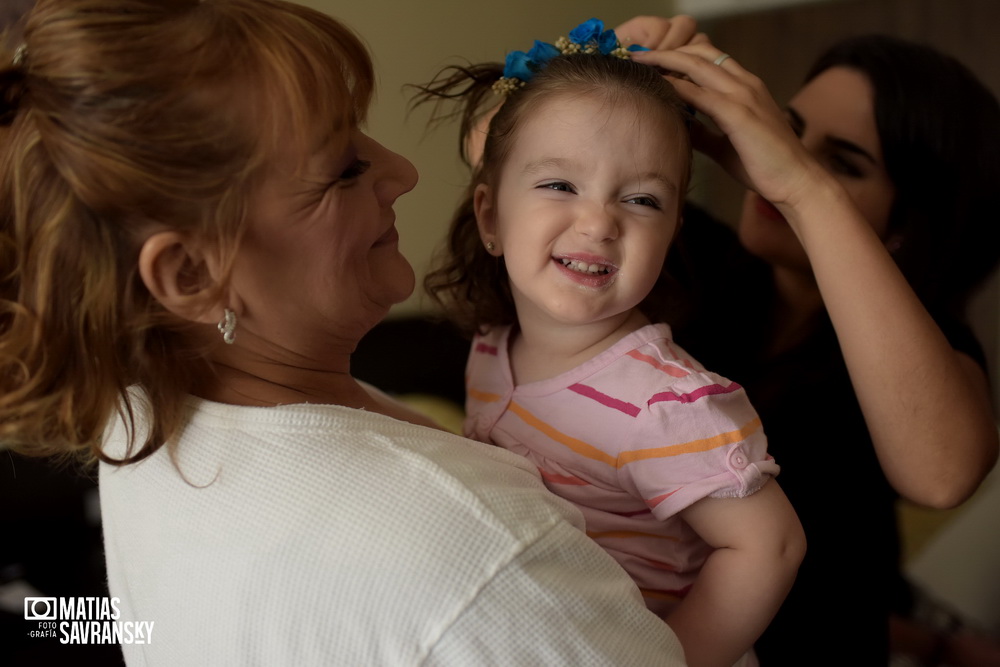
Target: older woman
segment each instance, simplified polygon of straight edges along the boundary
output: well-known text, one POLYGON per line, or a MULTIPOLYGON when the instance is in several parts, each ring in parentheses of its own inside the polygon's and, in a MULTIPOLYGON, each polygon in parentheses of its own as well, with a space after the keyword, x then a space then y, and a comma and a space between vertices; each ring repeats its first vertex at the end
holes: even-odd
POLYGON ((89 452, 101 459, 101 492, 110 588, 122 622, 152 630, 123 647, 132 664, 679 664, 677 639, 643 605, 628 577, 580 531, 580 516, 544 491, 536 472, 515 456, 429 428, 422 419, 350 376, 349 359, 359 339, 413 289, 413 271, 398 251, 393 202, 417 182, 413 165, 360 132, 374 80, 369 57, 357 38, 333 19, 279 0, 40 0, 28 19, 24 44, 0 67, 0 237, 3 245, 0 296, 0 438, 27 453, 89 452))

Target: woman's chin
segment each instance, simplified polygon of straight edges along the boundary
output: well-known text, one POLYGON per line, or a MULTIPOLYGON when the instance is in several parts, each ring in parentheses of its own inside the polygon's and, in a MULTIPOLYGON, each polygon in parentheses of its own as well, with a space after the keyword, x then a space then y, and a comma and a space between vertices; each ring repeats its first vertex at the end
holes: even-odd
POLYGON ((415 274, 413 268, 400 253, 397 261, 384 267, 385 289, 386 299, 391 306, 402 302, 411 296, 415 289, 415 274))
POLYGON ((750 192, 745 199, 738 228, 739 240, 743 247, 753 255, 771 264, 796 268, 809 266, 808 258, 797 237, 787 222, 773 206, 759 197, 756 193, 750 192))

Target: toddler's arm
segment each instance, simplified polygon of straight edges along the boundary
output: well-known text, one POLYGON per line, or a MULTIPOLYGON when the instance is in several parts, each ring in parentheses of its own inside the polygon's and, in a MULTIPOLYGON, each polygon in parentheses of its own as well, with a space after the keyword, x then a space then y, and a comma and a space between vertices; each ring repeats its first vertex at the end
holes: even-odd
POLYGON ((773 479, 756 492, 743 498, 706 498, 681 511, 681 517, 715 550, 708 558, 686 598, 667 618, 667 622, 680 639, 688 662, 693 667, 709 666, 730 667, 752 646, 771 620, 790 589, 805 551, 805 537, 797 516, 783 492, 773 479))

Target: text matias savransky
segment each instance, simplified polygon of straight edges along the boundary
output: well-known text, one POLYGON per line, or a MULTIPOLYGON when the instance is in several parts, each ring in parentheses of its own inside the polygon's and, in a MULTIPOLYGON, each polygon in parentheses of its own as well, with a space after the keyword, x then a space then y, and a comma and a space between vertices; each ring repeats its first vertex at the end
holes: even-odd
POLYGON ((29 637, 58 638, 61 644, 148 644, 152 643, 153 621, 139 621, 121 620, 120 599, 116 597, 25 597, 25 620, 38 622, 38 628, 28 632, 29 637))

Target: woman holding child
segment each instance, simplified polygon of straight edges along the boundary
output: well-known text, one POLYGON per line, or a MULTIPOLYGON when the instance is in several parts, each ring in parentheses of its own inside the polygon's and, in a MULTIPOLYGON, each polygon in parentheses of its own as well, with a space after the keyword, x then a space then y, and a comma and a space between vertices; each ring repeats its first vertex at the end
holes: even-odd
MULTIPOLYGON (((360 132, 373 81, 370 61, 358 39, 333 19, 279 0, 40 0, 27 21, 24 44, 0 67, 0 234, 3 240, 0 335, 0 437, 24 452, 89 452, 102 460, 101 491, 111 594, 120 598, 124 618, 156 622, 153 643, 123 647, 129 664, 158 664, 681 664, 680 646, 667 627, 644 608, 628 577, 580 531, 579 513, 544 491, 532 466, 504 451, 438 432, 418 416, 350 376, 350 357, 359 339, 412 290, 413 274, 398 250, 392 203, 417 182, 412 165, 360 132)), ((645 57, 692 78, 677 90, 727 128, 752 181, 797 222, 833 205, 853 227, 856 217, 771 112, 755 119, 723 102, 725 84, 707 69, 719 54, 706 49, 645 57), (796 189, 785 189, 786 176, 802 174, 796 189)))
POLYGON ((505 452, 428 427, 425 420, 350 376, 350 356, 360 338, 413 289, 413 271, 398 250, 393 202, 417 183, 412 165, 361 132, 374 80, 370 59, 358 38, 331 17, 279 0, 39 0, 27 20, 23 47, 5 54, 0 74, 0 233, 2 240, 0 438, 25 452, 66 454, 83 451, 101 459, 100 488, 110 591, 126 620, 154 623, 151 643, 122 646, 128 664, 682 664, 682 650, 670 630, 644 608, 628 576, 579 530, 579 515, 545 491, 530 465, 505 452))

